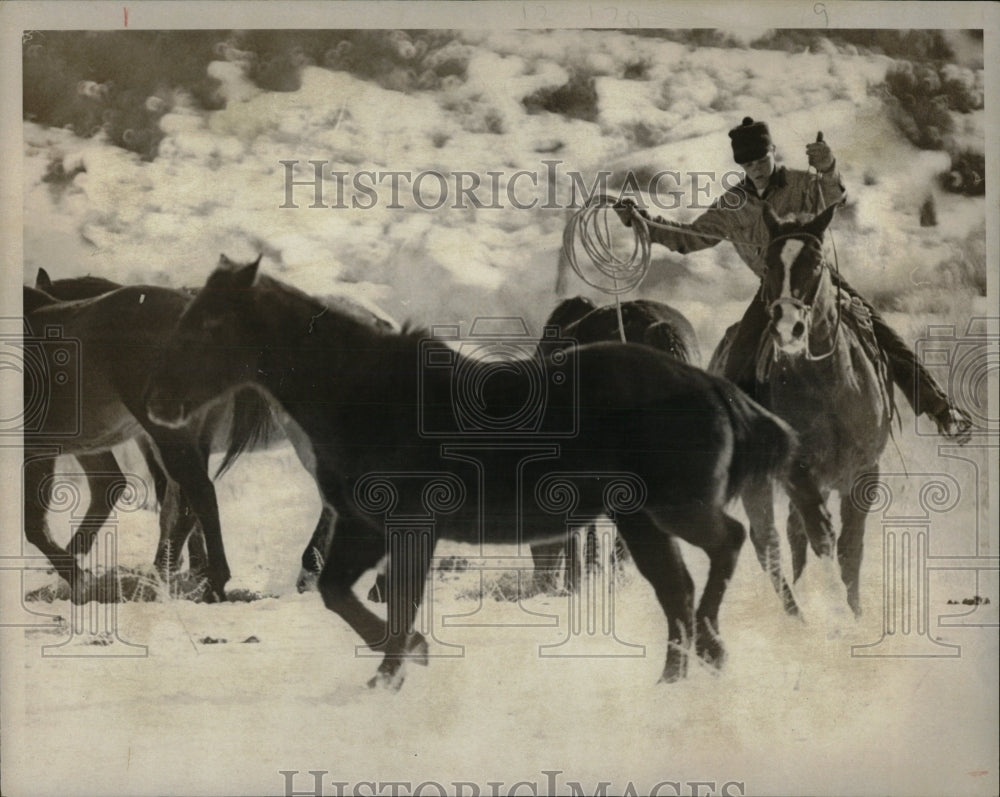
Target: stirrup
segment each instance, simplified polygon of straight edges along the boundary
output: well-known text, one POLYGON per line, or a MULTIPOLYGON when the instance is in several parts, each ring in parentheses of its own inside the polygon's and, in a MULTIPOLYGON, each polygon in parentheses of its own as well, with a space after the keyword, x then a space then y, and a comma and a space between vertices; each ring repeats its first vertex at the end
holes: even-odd
POLYGON ((960 445, 967 443, 971 438, 972 421, 965 412, 957 408, 949 406, 948 408, 937 414, 934 418, 938 428, 938 432, 943 436, 956 442, 960 445))

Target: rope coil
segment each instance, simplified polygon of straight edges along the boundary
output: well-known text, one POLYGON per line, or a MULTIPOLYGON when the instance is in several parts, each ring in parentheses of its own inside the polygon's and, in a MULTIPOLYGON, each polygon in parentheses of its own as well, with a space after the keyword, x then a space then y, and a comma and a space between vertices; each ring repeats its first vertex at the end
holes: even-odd
POLYGON ((572 269, 586 284, 614 297, 620 340, 627 343, 620 297, 638 287, 648 273, 651 257, 651 241, 646 219, 632 211, 633 246, 628 256, 618 256, 614 250, 612 233, 608 221, 609 213, 614 215, 616 224, 620 223, 613 208, 617 201, 615 197, 602 194, 590 198, 584 206, 571 217, 564 230, 563 253, 572 269), (585 273, 576 256, 576 242, 577 238, 598 274, 607 279, 601 280, 585 273))
POLYGON ((632 226, 634 236, 632 250, 626 257, 615 254, 608 213, 614 214, 615 225, 621 224, 613 208, 618 201, 615 197, 602 194, 593 197, 571 217, 564 230, 563 241, 564 254, 573 270, 585 283, 609 295, 621 295, 638 287, 648 272, 650 262, 651 242, 646 219, 634 212, 632 226), (576 238, 599 274, 607 279, 601 280, 587 274, 576 259, 576 238))

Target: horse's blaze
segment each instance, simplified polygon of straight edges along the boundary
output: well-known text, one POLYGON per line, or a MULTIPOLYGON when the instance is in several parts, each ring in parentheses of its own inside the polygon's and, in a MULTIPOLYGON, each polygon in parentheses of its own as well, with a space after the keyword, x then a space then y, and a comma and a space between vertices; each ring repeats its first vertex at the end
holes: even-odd
POLYGON ((805 245, 801 240, 789 239, 784 244, 780 253, 783 269, 782 289, 779 301, 775 304, 772 323, 779 348, 785 354, 795 355, 804 351, 806 344, 806 324, 805 311, 795 303, 796 299, 792 292, 791 281, 792 268, 805 245))
POLYGON ((806 338, 805 334, 806 328, 802 311, 796 308, 787 308, 780 319, 774 323, 775 333, 779 349, 786 354, 797 354, 805 350, 806 338))

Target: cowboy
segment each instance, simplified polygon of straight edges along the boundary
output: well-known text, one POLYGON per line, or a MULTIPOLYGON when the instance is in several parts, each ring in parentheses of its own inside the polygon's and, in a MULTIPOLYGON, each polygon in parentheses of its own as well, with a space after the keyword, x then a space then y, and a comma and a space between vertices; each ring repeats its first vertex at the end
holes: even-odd
MULTIPOLYGON (((765 253, 769 235, 762 212, 767 203, 778 216, 807 213, 816 214, 833 202, 842 202, 846 195, 831 149, 818 134, 817 141, 806 145, 807 162, 817 173, 776 166, 772 141, 767 124, 747 117, 729 133, 735 162, 744 169, 745 179, 714 202, 708 210, 688 225, 651 217, 627 198, 614 206, 624 224, 630 227, 635 213, 650 221, 650 240, 682 254, 714 246, 722 240, 730 240, 743 261, 762 279, 766 271, 765 253)), ((863 303, 870 314, 875 337, 891 365, 893 379, 918 415, 925 413, 933 419, 942 435, 963 444, 970 439, 971 420, 952 404, 931 374, 922 367, 907 344, 889 327, 873 307, 852 289, 838 272, 831 274, 841 289, 863 303)), ((759 341, 771 318, 759 290, 739 324, 725 364, 725 376, 753 396, 756 392, 755 357, 759 341)))

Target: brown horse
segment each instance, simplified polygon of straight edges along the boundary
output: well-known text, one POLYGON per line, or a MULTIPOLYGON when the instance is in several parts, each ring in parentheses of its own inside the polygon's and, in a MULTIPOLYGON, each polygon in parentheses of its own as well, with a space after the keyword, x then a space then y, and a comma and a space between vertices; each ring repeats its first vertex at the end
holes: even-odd
MULTIPOLYGON (((769 308, 770 321, 761 345, 757 367, 757 398, 763 405, 790 423, 800 435, 802 461, 826 499, 831 491, 839 492, 842 530, 835 546, 850 609, 860 615, 859 579, 868 496, 851 492, 861 474, 878 474, 880 457, 889 438, 892 409, 887 377, 878 358, 870 323, 865 333, 864 311, 838 288, 839 279, 823 255, 822 239, 837 207, 833 205, 807 221, 780 221, 767 206, 763 215, 771 238, 766 253, 768 269, 761 288, 761 297, 769 308)), ((771 484, 756 480, 744 494, 744 502, 750 522, 750 535, 762 565, 771 575, 778 593, 794 603, 781 570, 771 484)), ((806 522, 793 507, 787 524, 795 581, 799 578, 806 562, 806 522)), ((722 373, 731 329, 714 355, 710 369, 722 373)))
POLYGON ((381 334, 285 284, 257 273, 259 261, 237 266, 224 257, 179 322, 150 385, 147 402, 150 417, 172 429, 180 428, 197 408, 240 385, 256 383, 276 399, 313 441, 319 487, 338 515, 333 542, 319 583, 324 602, 384 657, 371 684, 399 688, 404 658, 426 659, 426 640, 412 629, 437 537, 472 543, 515 544, 553 539, 566 533, 553 519, 568 512, 566 498, 572 493, 572 515, 584 523, 609 511, 602 479, 584 479, 574 491, 552 490, 574 474, 628 473, 638 489, 614 518, 640 573, 649 580, 668 621, 668 650, 661 680, 672 681, 685 675, 690 642, 705 661, 720 667, 725 653, 718 631, 718 612, 746 532, 724 509, 754 473, 775 477, 787 467, 796 444, 790 428, 727 382, 645 346, 595 344, 545 356, 544 398, 517 416, 517 427, 466 426, 471 411, 485 411, 489 418, 508 417, 538 385, 526 382, 537 366, 495 369, 421 333, 381 334), (388 623, 378 618, 353 594, 353 583, 388 553, 388 623), (680 556, 676 536, 704 549, 710 560, 709 576, 696 610, 693 583, 680 556), (538 454, 512 458, 511 438, 524 432, 538 454), (433 518, 434 525, 386 526, 388 516, 433 518), (478 388, 475 406, 465 405, 459 375, 478 388), (442 435, 456 441, 454 456, 441 443, 442 435), (515 466, 516 478, 497 478, 515 466))
MULTIPOLYGON (((285 413, 263 401, 258 391, 251 388, 235 393, 230 400, 217 402, 206 409, 198 425, 197 441, 206 462, 211 453, 226 453, 213 478, 219 478, 244 451, 268 445, 278 436, 291 442, 301 462, 314 475, 314 460, 309 441, 285 413)), ((128 483, 113 452, 109 450, 75 455, 89 485, 90 502, 84 519, 68 548, 75 553, 87 553, 128 483)), ((172 501, 168 507, 160 551, 166 551, 165 542, 187 537, 192 567, 204 567, 207 561, 204 538, 199 524, 186 502, 172 501)), ((122 288, 122 284, 94 275, 53 280, 45 269, 39 269, 35 287, 49 296, 62 300, 76 300, 93 298, 122 288)), ((301 558, 303 564, 296 583, 300 592, 311 587, 321 570, 332 533, 334 516, 333 509, 326 504, 301 558)), ((398 324, 382 312, 342 296, 327 296, 324 301, 381 331, 398 330, 398 324)), ((134 438, 150 471, 158 504, 164 505, 168 482, 153 444, 144 433, 134 438)), ((196 290, 181 289, 190 299, 196 290)))
MULTIPOLYGON (((32 428, 26 430, 24 466, 24 518, 26 538, 45 555, 57 573, 70 584, 73 601, 115 598, 98 592, 71 554, 51 538, 45 517, 55 486, 54 461, 59 453, 83 457, 84 467, 104 465, 86 458, 108 452, 113 446, 143 435, 149 440, 159 465, 167 477, 172 509, 184 516, 188 508, 204 530, 206 562, 196 563, 204 567, 209 599, 222 599, 230 573, 222 545, 215 491, 207 471, 207 456, 199 444, 197 430, 169 430, 150 422, 143 410, 142 394, 166 334, 178 319, 190 298, 176 291, 150 286, 135 286, 76 301, 61 302, 39 290, 24 287, 26 333, 23 347, 34 361, 37 378, 25 379, 24 406, 40 408, 32 428)), ((161 541, 155 561, 162 572, 174 570, 192 525, 170 521, 172 512, 160 511, 161 541)), ((115 491, 111 490, 97 510, 110 509, 115 491)), ((97 532, 92 524, 82 531, 97 532)))

